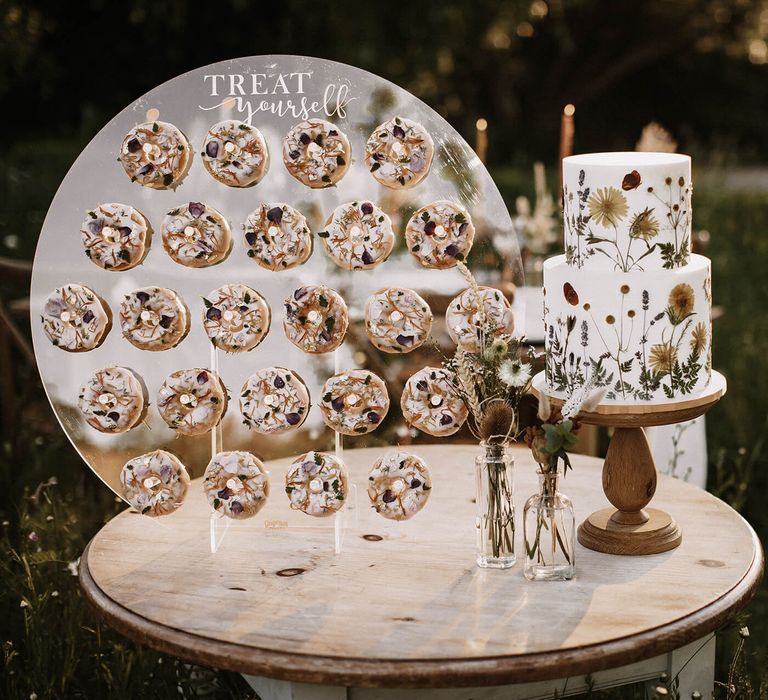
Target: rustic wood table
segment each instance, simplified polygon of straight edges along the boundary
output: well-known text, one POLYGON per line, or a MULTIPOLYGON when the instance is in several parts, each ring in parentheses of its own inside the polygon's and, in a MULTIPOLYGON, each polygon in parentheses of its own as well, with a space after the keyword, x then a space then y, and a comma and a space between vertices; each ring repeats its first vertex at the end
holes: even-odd
MULTIPOLYGON (((132 639, 193 662, 242 672, 264 700, 366 698, 445 699, 537 698, 656 679, 663 673, 678 680, 681 699, 697 689, 707 698, 713 685, 714 631, 751 599, 763 572, 763 553, 754 531, 736 512, 712 495, 683 482, 660 476, 655 501, 675 517, 683 532, 682 546, 662 554, 628 557, 604 554, 578 546, 575 578, 569 582, 526 582, 521 563, 509 571, 479 570, 475 565, 474 445, 433 445, 412 448, 431 465, 435 489, 425 509, 410 521, 396 524, 369 509, 365 489, 368 467, 385 449, 348 450, 344 456, 359 492, 347 517, 340 554, 335 554, 333 521, 319 522, 290 511, 280 488, 289 459, 269 463, 273 491, 265 509, 252 521, 233 522, 225 533, 219 521, 216 532, 217 551, 212 553, 209 511, 199 481, 194 481, 187 503, 170 518, 153 520, 126 510, 107 524, 90 543, 81 561, 80 578, 84 593, 108 624, 132 639)), ((601 460, 577 456, 562 488, 573 499, 578 519, 606 504, 601 487, 601 460)), ((518 524, 525 499, 536 490, 535 468, 527 450, 515 450, 518 524)), ((522 531, 517 527, 518 558, 522 558, 522 531)))

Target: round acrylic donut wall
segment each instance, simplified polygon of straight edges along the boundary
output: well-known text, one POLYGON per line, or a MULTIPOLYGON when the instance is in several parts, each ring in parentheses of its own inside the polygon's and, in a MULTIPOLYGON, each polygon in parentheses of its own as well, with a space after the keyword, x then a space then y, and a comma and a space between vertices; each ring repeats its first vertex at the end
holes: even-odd
POLYGON ((407 91, 369 72, 327 60, 292 56, 259 56, 221 62, 179 76, 148 92, 113 118, 82 152, 62 182, 45 219, 35 256, 31 294, 31 319, 34 347, 44 387, 62 427, 84 460, 112 490, 119 494, 119 472, 126 460, 155 449, 166 449, 178 456, 194 478, 201 475, 214 450, 248 449, 266 460, 310 450, 333 449, 335 433, 324 425, 317 405, 324 381, 335 372, 364 366, 387 382, 391 404, 389 414, 377 430, 363 436, 343 438, 348 446, 393 445, 411 440, 398 406, 405 378, 425 365, 439 366, 442 356, 431 341, 405 356, 385 354, 369 343, 363 321, 364 300, 382 287, 412 287, 430 303, 435 318, 431 335, 446 352, 451 350, 443 319, 446 303, 467 286, 457 269, 423 269, 405 247, 404 228, 413 211, 440 198, 459 202, 468 210, 477 230, 469 262, 480 280, 498 281, 498 260, 490 241, 507 237, 513 282, 523 282, 510 216, 493 181, 471 148, 442 117, 407 91), (363 200, 374 202, 390 216, 397 236, 392 257, 372 270, 344 271, 330 260, 316 235, 337 204, 363 200), (311 393, 312 407, 300 429, 279 436, 264 436, 244 426, 239 408, 239 391, 250 373, 275 364, 299 373, 311 393), (222 423, 209 434, 177 437, 157 412, 156 393, 171 372, 196 366, 218 371, 231 398, 222 423), (397 115, 423 124, 435 143, 435 156, 428 176, 413 188, 396 190, 379 185, 364 162, 365 143, 375 127, 397 115), (156 190, 130 181, 118 159, 123 137, 135 124, 160 120, 177 126, 189 140, 193 156, 189 172, 176 189, 156 190), (248 257, 241 224, 263 201, 290 203, 306 216, 314 237, 314 252, 304 265, 279 272, 265 270, 248 257), (133 206, 146 216, 154 231, 148 255, 138 267, 118 272, 101 269, 86 257, 80 231, 88 211, 111 201, 133 206), (265 340, 251 352, 228 354, 214 349, 203 328, 204 295, 227 283, 244 283, 262 294, 272 309, 271 327, 265 340), (350 140, 352 159, 348 171, 336 186, 311 190, 290 175, 282 161, 282 137, 306 117, 319 117, 335 123, 350 140), (40 314, 49 293, 69 282, 91 287, 112 308, 112 327, 101 346, 87 352, 69 353, 54 346, 43 331, 40 314), (284 301, 298 286, 325 283, 347 301, 351 323, 344 342, 336 352, 314 355, 304 353, 287 340, 283 331, 284 301), (117 315, 123 296, 145 285, 170 288, 180 295, 190 311, 191 329, 179 346, 156 353, 138 349, 122 337, 117 315), (77 406, 80 387, 95 370, 115 365, 131 368, 144 382, 150 403, 144 422, 123 434, 102 434, 87 424, 77 406), (234 244, 228 257, 216 266, 194 269, 175 263, 163 249, 159 228, 168 210, 191 202, 202 202, 220 211, 230 224, 234 244), (225 119, 239 119, 261 130, 269 150, 269 169, 257 186, 232 189, 214 179, 204 168, 200 152, 208 127, 225 119))

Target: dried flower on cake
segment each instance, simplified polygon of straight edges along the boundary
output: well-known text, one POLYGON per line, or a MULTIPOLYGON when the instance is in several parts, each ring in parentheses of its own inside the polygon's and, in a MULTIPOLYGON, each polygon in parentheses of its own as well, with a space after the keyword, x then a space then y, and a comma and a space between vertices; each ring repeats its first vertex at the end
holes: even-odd
POLYGON ((626 198, 620 191, 612 187, 601 188, 591 195, 588 201, 588 206, 590 214, 597 224, 606 228, 614 226, 626 216, 628 209, 626 198))

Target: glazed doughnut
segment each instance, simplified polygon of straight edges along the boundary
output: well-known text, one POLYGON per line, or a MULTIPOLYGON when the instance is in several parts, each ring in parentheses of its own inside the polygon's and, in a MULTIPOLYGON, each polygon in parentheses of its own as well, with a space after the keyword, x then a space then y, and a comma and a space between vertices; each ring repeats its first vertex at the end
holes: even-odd
POLYGON ((204 473, 203 486, 204 492, 212 508, 220 514, 235 519, 247 519, 257 514, 265 504, 269 494, 269 481, 263 463, 251 453, 242 451, 227 451, 216 454, 211 460, 204 473))
POLYGON ((163 450, 156 450, 132 459, 123 466, 120 475, 122 494, 132 507, 142 514, 154 517, 173 513, 183 502, 186 496, 190 481, 186 468, 175 455, 163 450))
POLYGON ((340 180, 346 172, 351 158, 351 149, 347 136, 333 124, 322 119, 311 119, 295 125, 283 139, 283 161, 289 173, 301 183, 312 188, 322 188, 331 186, 340 180))
POLYGON ((91 375, 81 389, 78 398, 78 406, 88 424, 102 433, 123 433, 134 427, 140 420, 144 412, 146 405, 143 387, 134 373, 126 368, 113 366, 98 370, 91 375))
POLYGON ((174 372, 165 379, 157 394, 157 410, 167 425, 178 433, 185 435, 196 435, 209 432, 219 423, 226 410, 227 396, 219 376, 210 370, 199 368, 191 368, 174 372))
POLYGON ((348 478, 345 465, 340 459, 329 453, 311 451, 298 457, 290 466, 286 476, 286 492, 289 498, 291 507, 309 515, 321 517, 331 515, 342 508, 346 499, 348 490, 348 478))
POLYGON ((342 434, 352 436, 368 433, 376 429, 388 412, 390 403, 385 382, 375 374, 366 370, 355 369, 335 374, 326 381, 322 390, 320 408, 324 422, 332 429, 342 434))
POLYGON ((368 338, 375 347, 384 352, 391 353, 408 353, 422 345, 430 334, 433 318, 430 307, 424 299, 411 289, 392 287, 383 289, 368 297, 365 306, 365 321, 368 338))
POLYGON ((468 417, 467 407, 455 390, 450 372, 442 368, 426 367, 412 375, 407 381, 401 399, 401 408, 404 418, 408 424, 428 434, 438 437, 448 436, 458 431, 468 417))
POLYGON ((296 373, 281 367, 269 367, 255 372, 247 379, 241 390, 240 397, 240 407, 244 424, 262 434, 275 434, 294 430, 300 427, 306 418, 310 407, 310 397, 308 389, 302 380, 296 373))
POLYGON ((402 452, 393 452, 383 456, 376 461, 369 473, 368 484, 368 495, 372 505, 376 512, 389 519, 400 521, 409 519, 425 506, 431 492, 431 480, 429 470, 424 461, 415 455, 402 452))
POLYGON ((411 120, 397 116, 377 127, 368 139, 365 150, 365 162, 374 178, 381 184, 391 188, 403 189, 415 186, 428 174, 434 154, 434 146, 432 138, 423 126, 411 120))
POLYGON ((206 134, 201 154, 204 166, 211 176, 220 182, 231 187, 248 187, 256 184, 263 178, 268 166, 268 150, 263 136, 259 130, 238 120, 224 120, 212 126, 206 134))
POLYGON ((195 268, 211 266, 220 262, 228 256, 232 244, 229 223, 216 209, 199 202, 190 202, 168 212, 161 226, 163 246, 171 259, 182 265, 195 268))
POLYGON ((342 344, 348 325, 348 309, 342 297, 335 291, 322 285, 306 285, 296 290, 285 302, 286 314, 283 325, 286 336, 291 342, 305 352, 318 354, 333 351, 342 344))
POLYGON ((163 189, 173 187, 181 181, 186 173, 191 161, 191 151, 187 139, 177 127, 165 122, 157 121, 140 124, 129 131, 123 139, 118 159, 133 182, 156 189, 163 189))
POLYGON ((480 335, 480 311, 481 307, 486 318, 495 328, 493 336, 511 335, 514 330, 514 316, 509 302, 500 290, 483 286, 478 287, 481 304, 472 288, 466 289, 449 303, 445 316, 447 329, 452 341, 469 352, 478 352, 482 346, 480 335))
POLYGON ((249 351, 258 346, 267 335, 270 325, 270 309, 265 299, 257 292, 251 288, 241 284, 227 284, 211 292, 208 296, 203 298, 205 309, 203 313, 203 322, 206 333, 215 347, 230 353, 249 351))
POLYGON ((69 352, 83 352, 91 350, 98 346, 105 337, 109 323, 108 307, 93 290, 83 285, 71 283, 56 289, 46 300, 41 317, 44 332, 54 346, 69 352))
POLYGON ((306 219, 298 210, 286 204, 278 203, 264 203, 249 215, 244 225, 244 232, 248 256, 266 270, 277 271, 293 268, 304 263, 312 253, 312 235, 306 219))
POLYGON ((370 269, 385 261, 391 253, 395 242, 395 238, 390 217, 374 204, 368 201, 356 202, 339 205, 328 218, 325 231, 318 232, 326 252, 336 265, 347 270, 370 269))
POLYGON ((465 259, 472 246, 475 230, 467 211, 457 203, 446 200, 439 200, 417 210, 411 217, 406 227, 405 235, 408 249, 421 265, 428 268, 446 269, 455 266, 457 261, 465 259))
POLYGON ((151 228, 147 219, 137 210, 130 206, 117 203, 105 203, 89 211, 81 229, 82 238, 86 256, 96 265, 106 270, 119 271, 130 269, 141 263, 147 252, 151 228))
POLYGON ((176 292, 169 289, 158 287, 143 287, 125 296, 120 308, 119 320, 123 336, 137 348, 149 351, 162 351, 176 346, 185 336, 188 330, 189 316, 186 306, 176 292))

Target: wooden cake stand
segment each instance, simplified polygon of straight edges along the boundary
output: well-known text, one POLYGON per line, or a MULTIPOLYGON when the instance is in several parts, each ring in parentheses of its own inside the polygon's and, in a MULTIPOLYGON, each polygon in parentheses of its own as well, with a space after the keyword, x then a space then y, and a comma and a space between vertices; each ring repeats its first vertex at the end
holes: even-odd
MULTIPOLYGON (((727 385, 725 377, 718 372, 714 372, 705 393, 693 398, 671 403, 652 405, 603 404, 592 412, 582 412, 579 417, 583 423, 614 428, 602 470, 602 486, 607 499, 614 507, 595 511, 578 527, 578 540, 583 546, 596 551, 612 554, 633 555, 655 554, 673 549, 681 543, 683 533, 672 516, 664 511, 647 507, 656 492, 657 476, 655 464, 643 428, 684 422, 703 415, 726 393, 727 385)), ((544 392, 545 382, 543 371, 534 378, 532 389, 536 397, 544 392)), ((550 402, 560 407, 563 401, 550 396, 550 402)))

